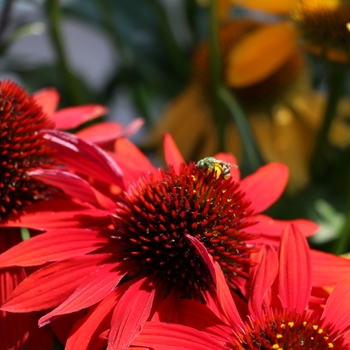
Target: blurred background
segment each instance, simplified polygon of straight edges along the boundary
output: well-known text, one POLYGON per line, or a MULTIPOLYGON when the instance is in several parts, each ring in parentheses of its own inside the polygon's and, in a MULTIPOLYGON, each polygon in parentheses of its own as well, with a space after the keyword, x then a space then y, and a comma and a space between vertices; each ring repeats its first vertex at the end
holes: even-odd
POLYGON ((195 161, 222 151, 234 153, 243 176, 249 175, 265 163, 279 161, 289 166, 290 180, 285 194, 268 212, 279 219, 310 218, 321 226, 319 233, 310 240, 311 245, 323 250, 341 254, 349 252, 350 220, 350 86, 349 73, 350 35, 350 1, 346 0, 229 0, 23 0, 1 0, 0 5, 0 79, 13 79, 32 93, 44 88, 55 87, 60 95, 60 107, 97 103, 107 106, 110 112, 102 118, 126 125, 141 116, 146 124, 132 139, 157 165, 164 165, 162 139, 164 132, 170 133, 187 161, 195 161))

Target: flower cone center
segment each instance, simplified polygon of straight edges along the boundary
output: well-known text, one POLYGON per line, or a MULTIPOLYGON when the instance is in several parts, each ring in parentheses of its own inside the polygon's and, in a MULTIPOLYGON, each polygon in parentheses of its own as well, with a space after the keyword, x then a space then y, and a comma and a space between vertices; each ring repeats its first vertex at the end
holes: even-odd
POLYGON ((52 128, 52 123, 47 119, 42 110, 35 102, 36 101, 14 82, 4 81, 0 83, 0 162, 1 166, 0 175, 0 220, 6 220, 7 216, 12 213, 17 214, 22 207, 35 201, 45 198, 45 185, 33 180, 27 175, 28 171, 34 170, 39 167, 47 167, 52 163, 50 152, 46 146, 46 142, 41 135, 40 130, 52 128))
POLYGON ((208 269, 201 256, 186 236, 191 235, 200 241, 214 258, 222 267, 225 275, 244 275, 244 268, 249 266, 250 261, 249 256, 252 248, 245 243, 255 237, 244 232, 244 228, 253 224, 247 221, 247 217, 251 214, 250 203, 239 189, 239 185, 231 179, 203 169, 199 169, 192 163, 188 166, 182 164, 178 175, 171 167, 169 171, 160 170, 147 178, 140 179, 121 200, 117 212, 118 220, 115 228, 124 250, 128 251, 131 258, 139 260, 142 270, 149 274, 158 274, 173 284, 180 286, 184 292, 212 287, 212 279, 208 269))
POLYGON ((317 349, 322 350, 337 349, 344 350, 347 348, 344 343, 343 337, 335 332, 332 326, 321 321, 319 315, 314 315, 306 311, 301 313, 284 311, 282 314, 276 311, 272 311, 266 315, 263 315, 263 321, 261 322, 252 318, 248 324, 243 327, 243 331, 237 334, 238 341, 234 340, 232 349, 243 349, 247 350, 260 349, 273 349, 277 350, 292 349, 317 349))

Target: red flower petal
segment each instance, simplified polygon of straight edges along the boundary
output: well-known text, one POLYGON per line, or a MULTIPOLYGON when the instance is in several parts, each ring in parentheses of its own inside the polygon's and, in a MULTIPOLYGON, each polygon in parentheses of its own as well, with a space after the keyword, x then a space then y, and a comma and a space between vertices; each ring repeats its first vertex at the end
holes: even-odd
POLYGON ((144 324, 150 315, 154 297, 155 289, 152 282, 148 278, 144 278, 134 283, 130 287, 124 294, 118 303, 113 314, 111 324, 111 328, 109 333, 107 350, 122 349, 127 349, 140 332, 144 324))
POLYGON ((51 264, 33 273, 29 276, 21 283, 17 287, 6 302, 2 306, 0 309, 13 312, 24 312, 37 311, 49 308, 54 307, 66 300, 83 280, 91 273, 97 269, 108 257, 106 254, 90 255, 81 256, 71 259, 51 264))
POLYGON ((350 260, 332 254, 314 250, 311 250, 312 274, 313 286, 317 286, 321 287, 328 286, 334 286, 343 279, 349 277, 350 265, 350 260))
POLYGON ((253 174, 241 180, 241 186, 247 197, 251 200, 254 213, 259 213, 265 210, 269 207, 280 197, 286 186, 288 179, 288 168, 284 164, 278 163, 270 163, 260 168, 253 174))
POLYGON ((291 311, 295 310, 301 312, 306 309, 310 299, 312 284, 312 280, 311 261, 309 249, 306 239, 300 232, 296 226, 290 225, 283 231, 279 253, 280 266, 279 273, 279 297, 282 303, 283 307, 291 311))
POLYGON ((54 343, 54 336, 52 331, 49 327, 43 328, 38 328, 38 320, 41 314, 42 313, 36 312, 28 314, 23 314, 31 317, 31 325, 30 330, 29 337, 25 344, 25 349, 28 350, 49 349, 53 349, 54 343))
POLYGON ((97 266, 95 270, 89 276, 88 275, 76 289, 73 294, 55 309, 44 316, 39 321, 39 326, 42 327, 49 323, 59 315, 71 313, 81 310, 97 303, 100 301, 113 291, 120 281, 128 271, 128 270, 120 268, 122 263, 112 263, 114 264, 109 264, 97 266))
POLYGON ((219 305, 223 314, 224 320, 226 319, 228 324, 233 324, 237 325, 243 322, 242 321, 235 304, 221 268, 218 263, 214 263, 217 279, 217 297, 219 305))
POLYGON ((164 154, 166 162, 169 166, 173 166, 177 174, 180 168, 180 164, 185 162, 179 150, 170 134, 166 133, 164 135, 164 142, 163 140, 164 146, 164 154))
POLYGON ((240 173, 237 160, 232 154, 228 153, 219 153, 215 155, 214 154, 214 158, 221 160, 225 162, 230 163, 235 165, 237 166, 230 166, 230 175, 233 181, 237 181, 236 182, 240 180, 240 173))
POLYGON ((97 207, 101 207, 107 209, 113 210, 116 206, 114 201, 101 193, 94 188, 86 181, 80 177, 74 174, 68 172, 52 169, 47 170, 43 169, 39 169, 28 173, 31 177, 39 180, 48 184, 59 188, 65 192, 66 194, 79 199, 84 202, 87 202, 97 207))
POLYGON ((86 128, 76 133, 78 137, 86 141, 91 142, 97 145, 102 148, 112 148, 116 139, 128 137, 138 131, 138 130, 144 123, 143 119, 139 118, 133 121, 126 127, 122 130, 122 125, 114 122, 102 122, 86 128))
POLYGON ((320 228, 317 224, 309 220, 304 219, 288 220, 277 220, 265 215, 259 214, 254 216, 254 219, 250 219, 258 222, 252 226, 245 228, 245 232, 251 233, 255 233, 259 232, 262 236, 254 240, 254 243, 270 243, 276 246, 280 244, 279 243, 281 232, 289 225, 294 223, 306 238, 314 234, 320 228))
POLYGON ((85 206, 66 200, 51 200, 49 201, 41 201, 26 207, 26 212, 22 214, 19 219, 17 215, 9 215, 7 223, 0 223, 0 226, 13 227, 23 227, 37 229, 39 230, 63 228, 102 226, 108 226, 110 223, 110 218, 101 211, 95 209, 91 209, 85 206))
POLYGON ((125 177, 125 183, 128 184, 138 180, 141 176, 146 174, 149 172, 154 172, 155 168, 144 154, 132 143, 126 139, 122 138, 115 141, 115 153, 111 155, 123 172, 125 177))
POLYGON ((141 333, 139 335, 132 343, 133 346, 138 346, 147 348, 167 350, 223 350, 228 348, 213 339, 205 333, 192 328, 181 325, 152 322, 145 323, 141 333))
POLYGON ((41 265, 48 262, 62 260, 87 253, 95 250, 109 242, 109 235, 105 235, 101 234, 100 230, 96 231, 87 229, 66 229, 62 230, 53 230, 41 235, 36 236, 17 245, 0 255, 0 266, 32 266, 41 265))
POLYGON ((336 286, 330 295, 326 303, 324 311, 322 317, 325 321, 330 323, 334 327, 336 332, 342 333, 344 330, 350 326, 350 278, 346 278, 340 282, 336 286))
POLYGON ((68 167, 78 172, 97 179, 103 182, 108 182, 117 185, 124 189, 123 174, 115 162, 108 154, 98 147, 91 143, 86 142, 78 138, 77 136, 56 130, 48 130, 44 136, 48 140, 52 147, 56 150, 55 157, 61 161, 68 167))
POLYGON ((208 268, 210 272, 213 279, 214 284, 216 287, 217 282, 216 277, 216 273, 212 258, 209 254, 206 248, 199 240, 192 236, 186 233, 185 237, 189 240, 190 240, 197 250, 202 257, 208 268))
MULTIPOLYGON (((114 289, 114 291, 107 296, 99 303, 91 307, 87 315, 76 323, 67 341, 65 350, 90 350, 105 349, 108 340, 101 338, 101 333, 110 328, 110 323, 115 306, 120 298, 134 281, 132 280, 114 289)), ((53 322, 53 324, 58 321, 57 320, 53 322)))
POLYGON ((56 89, 52 88, 46 88, 48 89, 43 89, 36 92, 32 95, 34 98, 36 103, 40 105, 45 113, 49 116, 51 120, 53 120, 51 117, 57 109, 60 97, 56 89))
POLYGON ((109 111, 106 107, 99 105, 85 105, 83 106, 77 106, 65 108, 58 111, 53 115, 52 114, 51 118, 56 124, 56 129, 73 129, 84 123, 88 121, 104 115, 109 111))
POLYGON ((263 307, 263 302, 266 294, 268 290, 274 282, 276 278, 278 271, 278 257, 276 251, 271 247, 267 245, 263 245, 258 253, 252 254, 252 261, 256 263, 251 269, 250 286, 250 296, 248 301, 248 305, 250 313, 257 316, 262 322, 261 314, 263 307))
MULTIPOLYGON (((18 315, 2 311, 0 311, 0 350, 15 349, 21 349, 27 339, 30 325, 30 316, 27 314, 22 314, 18 315)), ((0 303, 3 303, 7 299, 14 289, 25 277, 25 273, 23 268, 9 268, 0 270, 0 303)))

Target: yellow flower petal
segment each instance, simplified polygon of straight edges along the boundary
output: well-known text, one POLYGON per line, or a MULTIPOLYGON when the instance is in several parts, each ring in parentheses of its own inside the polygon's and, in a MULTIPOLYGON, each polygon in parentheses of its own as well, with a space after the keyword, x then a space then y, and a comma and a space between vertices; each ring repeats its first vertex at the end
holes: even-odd
POLYGON ((283 22, 271 25, 267 25, 246 36, 236 45, 232 49, 229 53, 227 59, 227 65, 226 74, 227 84, 232 87, 245 87, 259 82, 275 72, 279 68, 283 65, 295 49, 297 34, 295 29, 288 23, 283 22))
POLYGON ((277 14, 287 14, 290 12, 294 5, 296 0, 233 0, 233 3, 237 5, 245 7, 250 9, 259 10, 270 13, 277 14))

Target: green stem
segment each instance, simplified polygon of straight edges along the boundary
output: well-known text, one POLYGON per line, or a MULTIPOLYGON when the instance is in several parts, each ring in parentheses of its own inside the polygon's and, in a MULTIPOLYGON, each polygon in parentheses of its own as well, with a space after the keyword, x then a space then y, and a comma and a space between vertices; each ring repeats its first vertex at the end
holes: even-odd
POLYGON ((345 65, 333 63, 330 68, 330 73, 328 79, 328 99, 326 107, 322 126, 318 133, 316 141, 313 155, 311 159, 311 173, 314 179, 319 177, 319 174, 323 173, 324 167, 324 159, 328 143, 327 141, 330 128, 333 120, 336 115, 336 112, 339 99, 341 98, 343 93, 346 76, 346 69, 345 65))
POLYGON ((261 156, 256 145, 245 115, 239 104, 234 96, 232 92, 222 86, 219 91, 221 99, 222 99, 229 110, 233 120, 237 126, 243 144, 244 150, 243 158, 247 164, 247 169, 248 173, 251 173, 258 169, 263 163, 262 157, 261 156))
POLYGON ((225 119, 223 106, 219 96, 219 92, 222 82, 222 77, 221 56, 219 42, 218 30, 219 26, 218 22, 217 5, 217 0, 210 0, 209 16, 210 38, 210 61, 211 65, 212 87, 213 108, 214 112, 214 119, 216 124, 218 136, 218 145, 219 151, 225 151, 225 127, 226 121, 225 119))
MULTIPOLYGON (((348 196, 344 215, 345 219, 344 223, 343 224, 339 230, 339 232, 337 236, 338 237, 336 241, 333 246, 332 252, 335 254, 339 255, 348 252, 349 245, 350 239, 350 184, 348 184, 347 193, 348 196)), ((349 167, 347 173, 348 175, 348 179, 350 175, 350 168, 349 167)))
POLYGON ((98 8, 100 15, 101 24, 105 31, 109 36, 113 44, 115 50, 119 55, 121 59, 121 63, 122 67, 125 71, 126 77, 132 92, 135 103, 141 114, 145 120, 147 125, 151 125, 151 116, 149 108, 144 95, 144 90, 135 80, 132 75, 131 71, 134 64, 135 64, 133 54, 127 45, 125 44, 116 27, 113 23, 114 19, 113 15, 114 11, 112 6, 110 0, 96 0, 95 2, 98 8))
POLYGON ((47 0, 47 12, 49 19, 49 30, 54 48, 55 48, 58 59, 58 64, 63 76, 66 91, 68 91, 74 105, 75 104, 83 104, 85 101, 84 95, 81 90, 78 82, 76 77, 71 70, 68 63, 60 31, 60 27, 61 23, 62 15, 61 9, 59 5, 59 0, 47 0))
POLYGON ((188 65, 185 60, 184 55, 175 38, 172 30, 169 24, 168 17, 163 5, 161 4, 159 0, 152 0, 152 3, 159 20, 162 28, 161 33, 163 35, 168 54, 173 66, 177 73, 181 77, 186 78, 188 74, 188 65))

